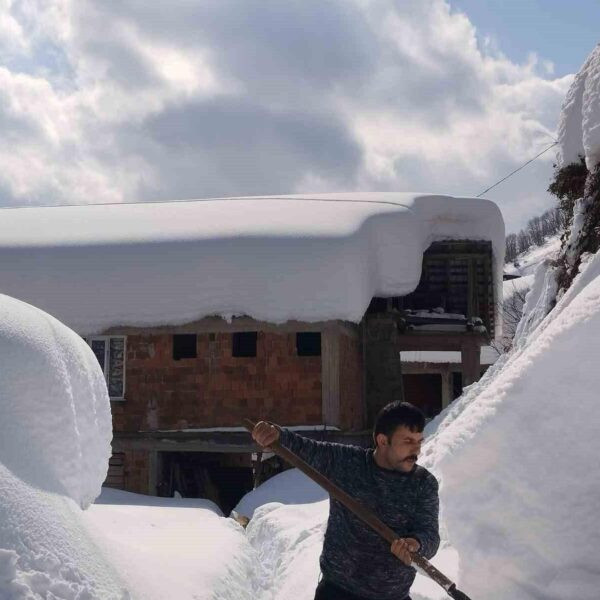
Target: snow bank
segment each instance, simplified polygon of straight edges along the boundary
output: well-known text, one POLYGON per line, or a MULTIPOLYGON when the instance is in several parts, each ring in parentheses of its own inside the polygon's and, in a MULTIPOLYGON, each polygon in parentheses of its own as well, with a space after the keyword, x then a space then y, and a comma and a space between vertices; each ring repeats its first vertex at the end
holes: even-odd
POLYGON ((511 279, 503 282, 503 300, 506 301, 512 298, 516 294, 526 294, 533 284, 534 276, 533 274, 511 279))
MULTIPOLYGON (((247 527, 248 540, 256 552, 262 568, 260 582, 265 594, 270 600, 286 600, 293 598, 300 600, 313 600, 320 573, 319 561, 329 510, 329 500, 324 500, 319 502, 297 505, 285 505, 278 503, 269 503, 257 508, 255 515, 247 527)), ((303 487, 299 486, 298 493, 303 494, 303 487)))
POLYGON ((129 598, 117 575, 86 533, 80 522, 81 507, 87 505, 99 494, 110 454, 111 418, 106 386, 98 364, 90 349, 78 336, 52 317, 25 303, 0 295, 0 457, 0 599, 7 600, 51 599, 56 600, 112 600, 129 598))
POLYGON ((109 401, 104 378, 94 354, 79 336, 49 315, 23 302, 0 295, 0 363, 2 367, 0 378, 0 461, 18 477, 41 489, 67 495, 83 507, 89 505, 98 495, 105 476, 111 451, 112 425, 109 401))
POLYGON ((271 478, 254 490, 245 495, 234 509, 237 514, 252 518, 257 507, 270 503, 291 504, 302 504, 318 502, 328 498, 328 493, 297 469, 289 469, 271 478))
POLYGON ((491 240, 493 247, 498 298, 501 294, 501 269, 504 253, 504 223, 496 204, 480 199, 393 193, 219 199, 168 203, 5 209, 0 213, 0 277, 3 292, 35 304, 83 334, 96 333, 118 325, 140 326, 189 322, 208 315, 245 315, 276 323, 289 320, 318 321, 336 318, 359 322, 373 296, 407 295, 419 284, 423 251, 435 240, 458 239, 491 240))
MULTIPOLYGON (((247 535, 261 567, 256 570, 258 588, 262 593, 262 597, 272 600, 286 600, 291 597, 300 600, 313 600, 320 573, 319 561, 329 512, 329 501, 326 493, 298 470, 292 469, 274 477, 258 488, 244 497, 236 509, 241 514, 254 514, 247 528, 247 535)), ((444 600, 448 597, 443 589, 427 578, 418 574, 411 591, 412 600, 444 600)), ((446 545, 438 553, 432 563, 452 578, 456 576, 458 563, 456 551, 446 545)))
POLYGON ((92 540, 81 523, 82 510, 72 500, 64 496, 41 490, 26 483, 2 464, 0 454, 0 599, 8 600, 129 600, 130 596, 124 584, 106 557, 92 540))
POLYGON ((515 351, 502 358, 455 403, 428 427, 422 463, 432 469, 441 480, 442 514, 448 537, 460 556, 460 585, 470 596, 498 600, 507 598, 557 600, 565 598, 597 599, 600 574, 595 557, 600 549, 600 532, 596 512, 596 499, 600 493, 600 471, 596 468, 600 444, 597 432, 600 409, 597 399, 600 377, 596 362, 600 352, 600 254, 584 263, 583 271, 550 314, 546 315, 555 286, 547 265, 540 265, 526 303, 524 322, 515 351))
POLYGON ((260 578, 254 574, 261 569, 255 552, 249 543, 242 527, 232 519, 223 518, 220 511, 212 502, 201 499, 179 499, 151 497, 114 490, 104 489, 98 501, 81 515, 83 523, 97 545, 110 555, 111 561, 135 598, 141 600, 255 600, 261 597, 260 578))
POLYGON ((579 156, 585 157, 587 168, 591 171, 600 161, 600 45, 597 45, 576 75, 563 104, 558 130, 559 150, 557 157, 559 165, 562 167, 579 161, 579 156))

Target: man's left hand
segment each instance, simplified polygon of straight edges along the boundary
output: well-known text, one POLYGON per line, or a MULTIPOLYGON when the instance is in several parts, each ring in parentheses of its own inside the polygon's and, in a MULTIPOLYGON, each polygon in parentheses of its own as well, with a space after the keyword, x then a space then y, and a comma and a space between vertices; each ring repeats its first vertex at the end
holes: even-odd
POLYGON ((412 564, 411 553, 419 552, 420 544, 415 538, 401 538, 393 541, 391 548, 391 552, 404 563, 408 566, 412 564))

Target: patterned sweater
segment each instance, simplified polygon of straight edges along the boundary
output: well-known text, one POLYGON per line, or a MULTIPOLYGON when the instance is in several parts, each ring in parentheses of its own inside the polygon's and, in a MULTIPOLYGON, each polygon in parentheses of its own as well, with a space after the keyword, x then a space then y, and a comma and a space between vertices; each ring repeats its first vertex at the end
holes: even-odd
MULTIPOLYGON (((300 457, 357 500, 369 508, 401 537, 413 537, 421 543, 419 554, 430 559, 437 551, 439 545, 438 518, 439 505, 437 480, 428 470, 417 465, 408 473, 383 469, 376 464, 372 450, 346 445, 314 441, 284 429, 281 433, 280 443, 300 457)), ((389 544, 368 526, 337 501, 332 499, 320 564, 323 576, 336 585, 356 595, 373 600, 401 600, 407 597, 416 573, 415 568, 406 566, 391 553, 389 544)))

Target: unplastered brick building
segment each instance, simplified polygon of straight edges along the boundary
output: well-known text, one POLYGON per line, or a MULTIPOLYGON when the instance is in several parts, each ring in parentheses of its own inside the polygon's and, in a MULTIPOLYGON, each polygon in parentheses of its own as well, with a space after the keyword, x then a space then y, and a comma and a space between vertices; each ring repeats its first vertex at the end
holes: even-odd
MULTIPOLYGON (((463 386, 479 378, 481 347, 500 331, 496 303, 501 282, 505 230, 500 212, 492 202, 475 199, 389 193, 218 199, 183 202, 13 209, 4 211, 0 223, 1 291, 38 306, 60 319, 85 338, 104 372, 113 416, 113 452, 106 484, 145 494, 211 497, 227 511, 256 480, 279 468, 276 458, 261 454, 243 428, 243 418, 271 420, 317 438, 353 443, 369 443, 371 420, 384 403, 404 397, 400 351, 450 351, 460 358, 463 386)), ((412 382, 412 403, 425 403, 412 382)))

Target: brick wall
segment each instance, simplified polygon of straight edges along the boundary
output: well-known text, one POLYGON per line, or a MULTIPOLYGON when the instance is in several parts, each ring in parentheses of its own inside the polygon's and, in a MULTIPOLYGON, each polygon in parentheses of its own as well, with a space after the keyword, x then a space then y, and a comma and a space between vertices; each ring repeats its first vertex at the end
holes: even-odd
POLYGON ((124 458, 124 484, 123 489, 134 493, 145 494, 149 494, 149 453, 144 450, 127 450, 123 452, 124 458))
POLYGON ((197 358, 172 360, 172 334, 127 335, 127 345, 125 401, 112 403, 114 431, 130 431, 225 426, 239 426, 242 417, 264 418, 287 424, 318 424, 322 422, 321 375, 321 357, 298 357, 296 353, 296 333, 284 333, 258 332, 257 356, 249 358, 232 357, 232 333, 197 334, 197 358))
POLYGON ((362 346, 360 338, 340 335, 340 414, 341 428, 345 430, 363 430, 363 413, 364 409, 363 400, 363 387, 362 346))

